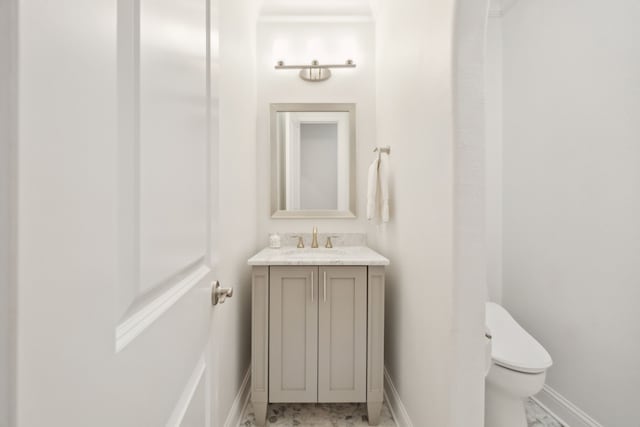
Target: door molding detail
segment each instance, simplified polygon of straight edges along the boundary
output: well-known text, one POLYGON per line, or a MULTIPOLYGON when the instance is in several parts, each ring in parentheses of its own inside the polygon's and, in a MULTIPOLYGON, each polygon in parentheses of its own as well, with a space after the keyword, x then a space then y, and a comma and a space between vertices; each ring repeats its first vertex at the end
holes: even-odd
POLYGON ((249 403, 250 396, 251 372, 251 366, 248 366, 245 372, 244 378, 237 394, 230 409, 224 424, 224 427, 235 427, 239 426, 243 416, 249 403))
POLYGON ((166 424, 166 427, 180 427, 181 424, 194 396, 198 386, 204 378, 206 370, 205 356, 203 353, 197 362, 193 372, 188 381, 173 411, 166 424))
POLYGON ((147 328, 151 325, 163 314, 203 279, 210 272, 210 268, 205 265, 199 265, 195 270, 190 273, 184 278, 161 293, 148 303, 143 305, 128 315, 117 325, 115 333, 115 345, 116 353, 121 351, 147 328))

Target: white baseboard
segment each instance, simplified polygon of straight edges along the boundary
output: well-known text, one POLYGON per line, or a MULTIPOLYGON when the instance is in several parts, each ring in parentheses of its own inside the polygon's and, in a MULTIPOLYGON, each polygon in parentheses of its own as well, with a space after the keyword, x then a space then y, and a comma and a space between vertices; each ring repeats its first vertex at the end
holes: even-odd
POLYGON ((384 398, 388 405, 392 415, 398 427, 413 427, 413 424, 390 377, 385 366, 384 373, 384 398))
POLYGON ((542 391, 536 395, 533 399, 566 427, 603 427, 603 426, 559 393, 549 386, 545 385, 542 391))
MULTIPOLYGON (((413 424, 387 371, 385 367, 384 374, 385 381, 384 388, 384 398, 388 405, 392 415, 398 427, 413 427, 413 424)), ((250 396, 250 366, 245 375, 244 379, 224 424, 224 427, 238 427, 249 402, 250 396)))
POLYGON ((249 365, 246 371, 243 381, 237 394, 224 424, 224 427, 237 427, 242 420, 242 416, 248 404, 250 395, 250 376, 251 370, 249 365))
MULTIPOLYGON (((545 385, 542 391, 532 398, 562 424, 566 427, 605 427, 548 385, 545 385)), ((384 373, 384 398, 398 427, 413 427, 413 424, 385 366, 384 373)), ((250 375, 251 371, 249 366, 223 427, 238 427, 249 402, 250 394, 250 375)))

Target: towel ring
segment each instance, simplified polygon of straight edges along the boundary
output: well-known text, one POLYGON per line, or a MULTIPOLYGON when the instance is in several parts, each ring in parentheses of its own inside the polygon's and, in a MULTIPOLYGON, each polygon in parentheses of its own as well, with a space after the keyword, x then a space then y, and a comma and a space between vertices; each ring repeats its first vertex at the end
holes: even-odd
POLYGON ((384 147, 378 147, 374 148, 373 152, 376 152, 390 154, 390 146, 386 146, 384 147))

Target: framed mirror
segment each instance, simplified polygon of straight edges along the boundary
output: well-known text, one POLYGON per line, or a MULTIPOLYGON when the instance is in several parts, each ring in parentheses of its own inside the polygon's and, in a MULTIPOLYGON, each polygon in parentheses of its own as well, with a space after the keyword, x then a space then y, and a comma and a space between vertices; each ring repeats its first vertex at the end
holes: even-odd
POLYGON ((355 104, 325 104, 303 103, 301 104, 271 104, 270 128, 271 136, 271 161, 272 181, 271 186, 272 218, 355 218, 355 104))

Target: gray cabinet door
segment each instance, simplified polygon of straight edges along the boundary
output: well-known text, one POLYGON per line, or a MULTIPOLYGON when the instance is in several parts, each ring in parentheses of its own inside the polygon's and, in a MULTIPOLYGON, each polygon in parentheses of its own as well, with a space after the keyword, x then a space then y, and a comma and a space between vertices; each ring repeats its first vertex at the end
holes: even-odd
POLYGON ((318 369, 318 402, 363 402, 367 401, 366 388, 367 333, 367 267, 357 266, 339 266, 335 267, 319 267, 319 330, 318 345, 319 350, 318 369))
POLYGON ((316 402, 318 397, 317 378, 318 334, 318 267, 271 266, 270 270, 269 313, 269 402, 316 402))

